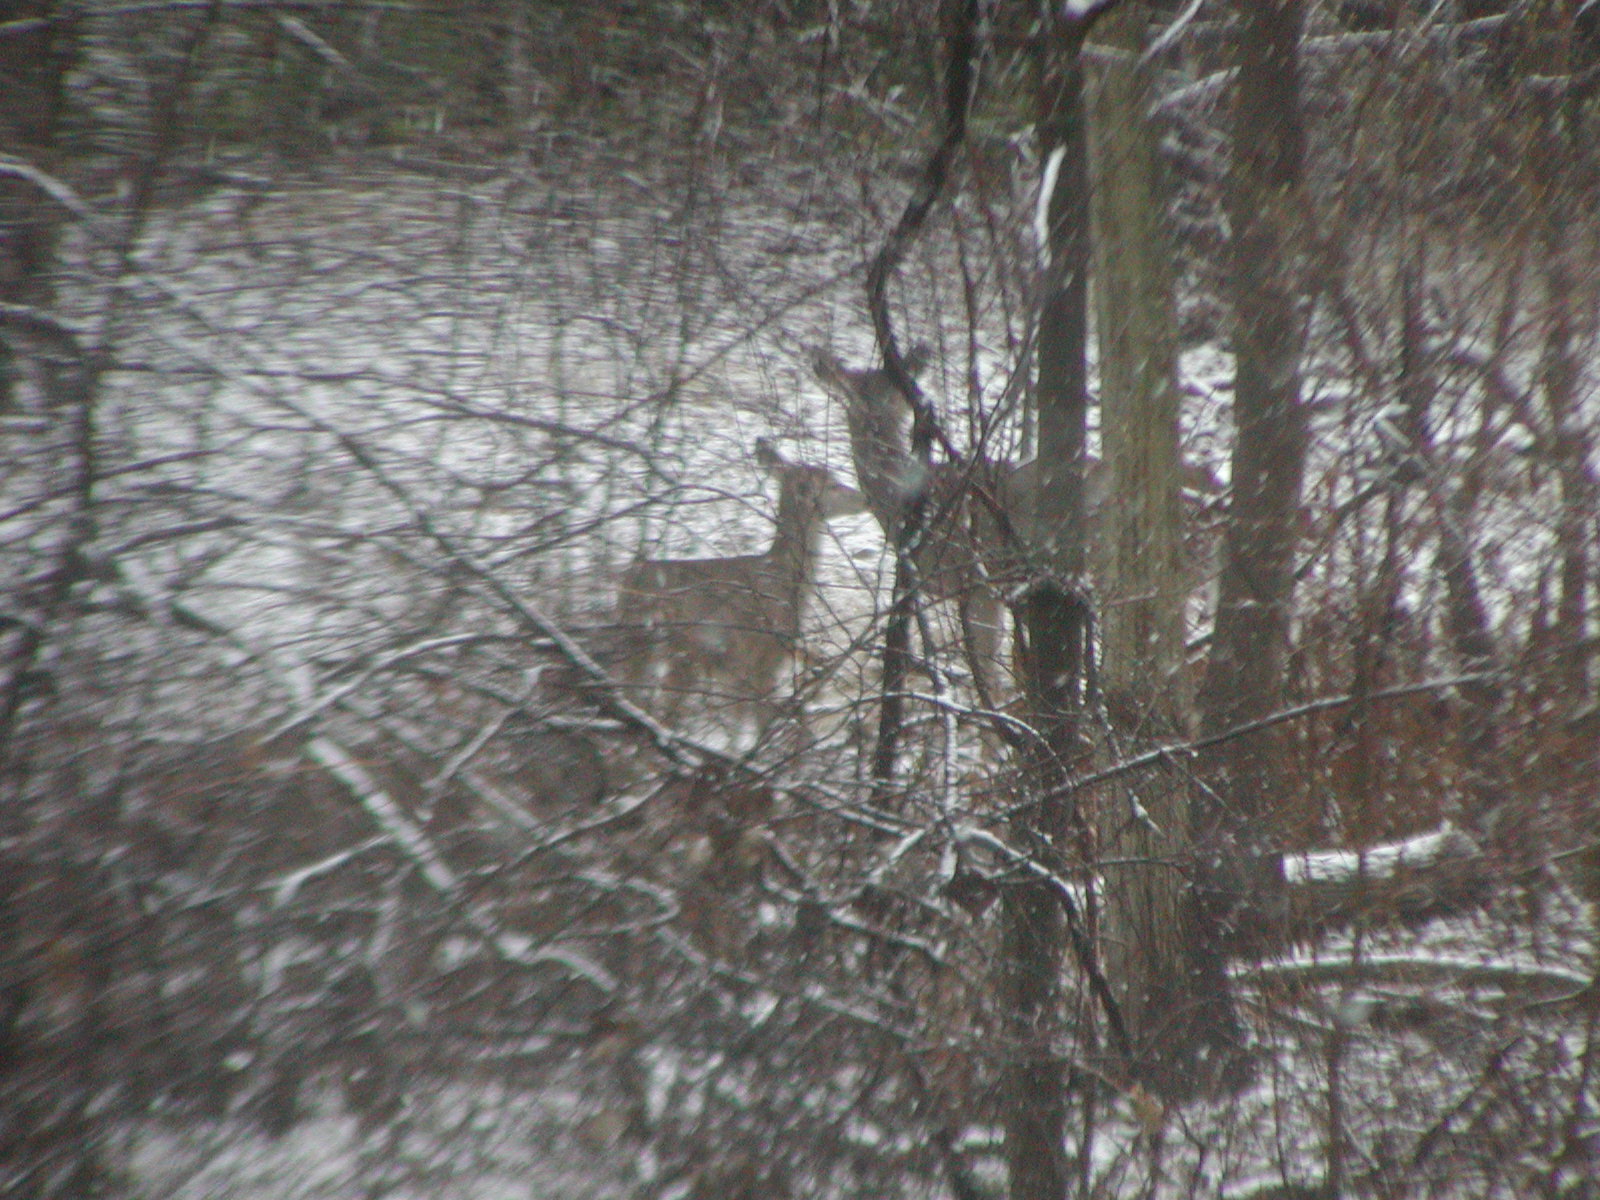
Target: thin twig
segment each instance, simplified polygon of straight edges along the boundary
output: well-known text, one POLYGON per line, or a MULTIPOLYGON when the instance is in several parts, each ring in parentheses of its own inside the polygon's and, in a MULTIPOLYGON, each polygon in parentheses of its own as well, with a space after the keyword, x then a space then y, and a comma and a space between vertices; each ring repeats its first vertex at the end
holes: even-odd
POLYGON ((1492 672, 1474 672, 1388 688, 1363 695, 1347 694, 1319 699, 1272 713, 1258 719, 1194 740, 1161 746, 1098 771, 1078 777, 1044 794, 996 814, 1000 817, 1041 802, 1070 795, 1084 788, 1151 766, 1191 758, 1202 751, 1270 727, 1355 704, 1394 699, 1485 681, 1492 672))

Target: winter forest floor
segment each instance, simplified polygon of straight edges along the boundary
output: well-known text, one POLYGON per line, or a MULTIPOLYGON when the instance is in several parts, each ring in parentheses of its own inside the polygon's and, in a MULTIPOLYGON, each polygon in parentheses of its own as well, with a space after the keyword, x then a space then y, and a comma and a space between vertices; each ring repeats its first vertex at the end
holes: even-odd
MULTIPOLYGON (((129 1197, 746 1200, 1005 1195, 1000 1080, 1017 1056, 997 1003, 1003 937, 994 895, 1024 876, 1009 816, 1032 801, 1016 761, 1029 736, 1006 614, 992 661, 979 663, 956 603, 930 602, 916 627, 908 720, 892 796, 870 777, 894 559, 870 511, 819 519, 815 584, 775 686, 753 701, 726 620, 679 679, 656 657, 681 634, 640 619, 618 586, 635 558, 737 560, 783 542, 773 514, 796 494, 761 444, 860 488, 844 413, 813 370, 818 349, 860 369, 875 360, 862 277, 909 190, 912 156, 776 115, 771 138, 721 113, 672 146, 621 121, 604 137, 545 127, 515 156, 418 137, 394 155, 335 147, 304 163, 246 154, 206 163, 196 190, 160 194, 122 259, 109 226, 84 219, 64 234, 54 300, 63 328, 107 351, 80 379, 49 340, 0 428, 0 576, 13 575, 0 636, 39 648, 6 722, 0 1119, 31 1155, 30 1197, 93 1163, 94 1194, 129 1197)), ((1435 406, 1423 466, 1396 450, 1405 231, 1361 208, 1358 183, 1318 201, 1348 221, 1314 247, 1332 281, 1307 306, 1303 388, 1310 433, 1284 731, 1268 841, 1291 902, 1267 947, 1226 964, 1249 1064, 1237 1086, 1164 1101, 1119 1069, 1091 981, 1072 969, 1050 1067, 1071 1079, 1067 1157, 1077 1196, 1267 1200, 1411 1197, 1600 1200, 1600 1005, 1594 998, 1595 577, 1579 587, 1560 573, 1595 527, 1573 534, 1571 479, 1595 471, 1594 329, 1576 330, 1572 413, 1545 411, 1556 288, 1511 216, 1428 229, 1421 258, 1435 406), (1462 662, 1439 530, 1466 537, 1492 655, 1462 662), (1492 676, 1494 729, 1471 723, 1492 676)), ((1030 453, 1035 173, 1023 140, 976 135, 966 194, 942 207, 897 279, 896 315, 933 353, 923 384, 961 453, 1000 460, 1030 453)), ((1220 284, 1216 174, 1181 183, 1177 367, 1186 465, 1189 671, 1198 677, 1212 630, 1219 526, 1229 518, 1234 360, 1220 284)), ((1083 790, 1084 811, 1189 786, 1193 756, 1184 747, 1083 790)), ((1330 180, 1359 153, 1319 75, 1309 156, 1330 180)), ((1116 868, 1088 846, 1060 889, 1093 924, 1116 868)), ((1573 221, 1571 295, 1597 294, 1589 224, 1573 221)), ((1095 768, 1120 771, 1123 726, 1101 706, 1095 768)))

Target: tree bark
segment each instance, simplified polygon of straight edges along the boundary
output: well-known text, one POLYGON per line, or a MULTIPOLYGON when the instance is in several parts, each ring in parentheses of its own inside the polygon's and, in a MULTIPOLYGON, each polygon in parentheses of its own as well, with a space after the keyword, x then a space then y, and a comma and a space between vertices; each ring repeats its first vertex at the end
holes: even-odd
MULTIPOLYGON (((934 424, 932 414, 897 342, 890 313, 888 285, 914 239, 920 234, 935 203, 945 186, 956 155, 964 142, 967 116, 974 86, 978 43, 979 11, 976 0, 949 0, 949 48, 944 85, 944 126, 940 140, 923 168, 921 176, 898 221, 869 267, 867 285, 869 308, 886 378, 911 406, 913 414, 911 454, 925 465, 930 458, 934 424)), ((920 590, 915 550, 925 536, 927 497, 919 493, 906 505, 893 536, 896 560, 892 602, 883 640, 883 667, 878 733, 871 767, 874 803, 887 803, 893 792, 896 757, 904 719, 903 684, 911 666, 910 633, 920 590)))
MULTIPOLYGON (((1049 796, 1085 758, 1079 719, 1090 659, 1092 623, 1083 578, 1085 569, 1083 472, 1087 424, 1087 274, 1089 266, 1087 143, 1080 55, 1087 24, 1059 18, 1041 37, 1039 130, 1044 161, 1056 165, 1045 204, 1048 258, 1040 300, 1036 405, 1040 475, 1032 526, 1037 535, 1035 573, 1019 616, 1020 657, 1031 720, 1042 739, 1024 766, 1038 795, 1049 796)), ((1064 1141, 1068 1101, 1066 1064, 1062 1055, 1062 981, 1069 934, 1061 899, 1051 882, 1032 876, 1013 881, 1002 893, 1003 958, 1001 988, 1007 1035, 1007 1060, 1001 1087, 1011 1200, 1060 1200, 1069 1185, 1064 1141)), ((1016 841, 1059 878, 1076 822, 1073 802, 1061 793, 1021 811, 1013 831, 1016 841)))
MULTIPOLYGON (((1097 332, 1100 354, 1102 448, 1115 501, 1101 507, 1094 545, 1103 623, 1101 683, 1114 759, 1187 737, 1192 705, 1185 673, 1185 610, 1174 290, 1157 130, 1149 116, 1149 74, 1137 62, 1149 16, 1147 4, 1123 6, 1101 26, 1098 39, 1109 51, 1097 73, 1092 112, 1097 332)), ((1210 1027, 1234 1032, 1223 975, 1203 978, 1187 871, 1190 853, 1186 798, 1180 777, 1160 764, 1101 791, 1095 813, 1095 853, 1100 862, 1122 864, 1103 871, 1098 929, 1104 967, 1128 1030, 1138 1075, 1146 1086, 1165 1096, 1190 1095, 1200 1083, 1199 1058, 1210 1027)))
MULTIPOLYGON (((1548 325, 1538 374, 1550 429, 1549 453, 1558 479, 1561 507, 1556 527, 1559 588, 1553 642, 1560 688, 1577 712, 1590 708, 1598 681, 1593 675, 1597 655, 1589 635, 1594 548, 1600 537, 1600 480, 1591 466, 1594 443, 1593 422, 1584 418, 1584 344, 1592 344, 1595 328, 1592 317, 1584 318, 1593 294, 1582 287, 1581 256, 1571 229, 1577 227, 1574 195, 1582 195, 1582 185, 1571 177, 1577 126, 1552 120, 1533 142, 1531 153, 1539 200, 1535 216, 1542 255, 1548 325)), ((1600 762, 1600 746, 1586 757, 1600 762)))
MULTIPOLYGON (((1198 697, 1202 735, 1247 724, 1274 710, 1283 702, 1294 577, 1294 556, 1307 435, 1299 385, 1305 326, 1296 263, 1303 149, 1298 58, 1302 11, 1299 0, 1240 0, 1234 5, 1236 82, 1233 100, 1233 162, 1225 198, 1232 231, 1230 268, 1236 364, 1231 510, 1225 535, 1217 612, 1210 657, 1198 697)), ((1281 881, 1265 838, 1274 798, 1282 792, 1278 728, 1224 742, 1204 765, 1204 780, 1194 793, 1193 815, 1202 881, 1202 916, 1208 938, 1249 943, 1257 921, 1272 920, 1281 881)))
MULTIPOLYGON (((67 77, 78 53, 78 23, 53 0, 20 0, 6 13, 15 27, 0 38, 0 134, 0 148, 25 160, 28 166, 49 173, 57 169, 58 143, 68 98, 67 77)), ((47 310, 54 298, 50 275, 55 263, 55 248, 65 209, 31 180, 0 174, 0 303, 47 310)), ((0 328, 0 414, 17 406, 25 382, 43 367, 14 334, 0 328)), ((48 402, 49 380, 33 379, 41 400, 48 402)))

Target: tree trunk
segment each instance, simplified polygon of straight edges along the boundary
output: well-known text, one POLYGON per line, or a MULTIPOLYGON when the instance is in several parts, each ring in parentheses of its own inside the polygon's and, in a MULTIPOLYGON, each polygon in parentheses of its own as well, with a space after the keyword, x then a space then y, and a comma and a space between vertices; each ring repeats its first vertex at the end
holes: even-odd
MULTIPOLYGON (((17 27, 0 37, 0 146, 45 173, 55 172, 60 129, 67 102, 67 77, 77 55, 78 26, 54 0, 19 0, 6 14, 17 27)), ((0 303, 32 308, 48 308, 54 299, 50 275, 55 265, 55 246, 65 209, 33 181, 0 175, 0 303)), ((48 402, 48 381, 32 377, 40 369, 37 359, 13 332, 0 327, 0 414, 20 404, 25 383, 32 382, 39 401, 48 402)))
MULTIPOLYGON (((1095 564, 1103 615, 1101 687, 1110 723, 1110 758, 1122 759, 1162 743, 1184 740, 1192 721, 1185 672, 1185 599, 1172 253, 1165 220, 1166 194, 1159 171, 1158 132, 1148 114, 1149 72, 1136 65, 1149 8, 1143 3, 1125 6, 1100 27, 1099 40, 1110 50, 1097 74, 1093 108, 1095 256, 1103 453, 1115 502, 1103 506, 1097 528, 1095 564)), ((1196 921, 1186 875, 1190 854, 1186 798, 1180 778, 1159 765, 1115 784, 1100 797, 1095 817, 1097 859, 1120 865, 1102 875, 1099 933, 1104 966, 1130 1036, 1138 1074, 1146 1085, 1165 1095, 1190 1095, 1200 1082, 1196 1059, 1210 1027, 1234 1032, 1223 975, 1203 980, 1197 957, 1196 921)))
MULTIPOLYGON (((1201 733, 1210 736, 1268 715, 1283 702, 1294 576, 1294 552, 1308 431, 1299 389, 1304 326, 1295 262, 1303 148, 1297 50, 1302 18, 1300 0, 1240 0, 1235 5, 1233 160, 1226 200, 1232 235, 1230 272, 1236 365, 1232 494, 1211 652, 1199 696, 1201 733)), ((1223 742, 1205 764, 1205 785, 1195 790, 1193 813, 1204 881, 1203 915, 1209 937, 1248 943, 1254 922, 1271 919, 1280 880, 1264 838, 1275 796, 1281 795, 1279 726, 1223 742)))
MULTIPOLYGON (((1054 185, 1046 198, 1048 262, 1039 315, 1037 391, 1039 484, 1033 516, 1040 558, 1018 622, 1024 678, 1031 719, 1044 741, 1025 766, 1036 794, 1046 794, 1066 780, 1083 757, 1078 717, 1090 654, 1091 619, 1082 581, 1085 566, 1083 482, 1087 405, 1087 277, 1089 250, 1086 138, 1080 54, 1085 31, 1081 23, 1062 20, 1042 37, 1040 133, 1044 160, 1055 164, 1054 185)), ((1066 960, 1067 932, 1062 904, 1051 883, 1033 876, 1015 881, 1002 892, 1003 956, 1001 984, 1009 1053, 1001 1088, 1011 1200, 1061 1200, 1069 1186, 1064 1143, 1068 1093, 1061 1047, 1061 979, 1066 960)), ((1014 839, 1059 877, 1075 822, 1070 799, 1059 797, 1020 812, 1014 839)))
POLYGON ((1483 829, 1485 818, 1505 801, 1498 751, 1502 688, 1490 675, 1496 666, 1496 647, 1468 533, 1471 520, 1471 499, 1455 481, 1446 483, 1437 473, 1431 429, 1431 401, 1436 387, 1428 364, 1426 332, 1420 310, 1422 281, 1419 263, 1403 292, 1399 392, 1407 434, 1421 461, 1435 465, 1428 479, 1436 514, 1438 548, 1436 565, 1445 589, 1445 626, 1462 670, 1483 675, 1459 688, 1464 703, 1461 734, 1467 780, 1465 809, 1450 814, 1466 828, 1483 829))
MULTIPOLYGON (((1593 469, 1594 423, 1585 417, 1584 346, 1594 342, 1594 318, 1582 315, 1592 310, 1592 294, 1582 286, 1581 253, 1572 230, 1580 225, 1573 197, 1583 195, 1582 183, 1572 177, 1579 147, 1573 144, 1576 126, 1552 121, 1533 142, 1530 153, 1539 202, 1535 216, 1541 245, 1548 326, 1538 374, 1550 429, 1549 452, 1559 484, 1561 507, 1556 529, 1559 589, 1553 642, 1560 690, 1570 698, 1574 712, 1590 708, 1596 685, 1594 641, 1589 637, 1594 546, 1600 535, 1600 480, 1593 469)), ((1586 757, 1600 761, 1600 746, 1586 757)))

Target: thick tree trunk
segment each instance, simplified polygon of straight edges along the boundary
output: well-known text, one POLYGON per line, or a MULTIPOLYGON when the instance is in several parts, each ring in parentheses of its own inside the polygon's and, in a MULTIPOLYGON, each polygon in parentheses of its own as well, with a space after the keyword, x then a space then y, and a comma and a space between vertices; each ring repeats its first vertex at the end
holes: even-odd
MULTIPOLYGON (((1308 432, 1299 387, 1304 325, 1296 267, 1297 228, 1303 204, 1300 188, 1303 137, 1299 115, 1298 44, 1302 18, 1300 0, 1240 0, 1234 7, 1237 77, 1233 126, 1233 165, 1226 197, 1232 231, 1231 278, 1236 366, 1232 495, 1211 653, 1199 695, 1201 733, 1207 736, 1260 719, 1282 704, 1294 582, 1294 551, 1308 432)), ((1224 741, 1207 759, 1203 784, 1194 793, 1193 816, 1204 883, 1202 908, 1208 937, 1247 942, 1257 920, 1271 920, 1280 879, 1264 839, 1275 797, 1281 793, 1279 727, 1224 741)))
POLYGON ((1167 196, 1157 159, 1158 132, 1149 114, 1149 71, 1136 66, 1149 6, 1139 3, 1125 6, 1100 26, 1097 40, 1110 50, 1097 75, 1092 113, 1095 286, 1100 377, 1102 454, 1109 472, 1108 494, 1116 499, 1099 516, 1096 566, 1104 611, 1104 691, 1121 732, 1139 732, 1147 720, 1156 736, 1173 736, 1187 728, 1190 702, 1183 673, 1184 657, 1181 497, 1172 248, 1165 217, 1167 196))
MULTIPOLYGON (((1097 528, 1095 571, 1103 615, 1101 687, 1110 721, 1110 757, 1118 759, 1186 736, 1192 717, 1185 672, 1185 603, 1174 299, 1165 199, 1157 154, 1158 132, 1148 114, 1148 72, 1136 65, 1149 12, 1143 3, 1125 6, 1100 27, 1098 38, 1110 51, 1098 73, 1092 108, 1097 329, 1100 355, 1102 445, 1114 503, 1104 504, 1097 528)), ((1142 1082, 1165 1095, 1188 1095, 1199 1083, 1198 1061, 1208 1026, 1233 1031, 1226 991, 1208 995, 1201 989, 1226 984, 1220 972, 1205 980, 1197 960, 1196 919, 1186 878, 1190 853, 1185 788, 1175 773, 1161 766, 1119 782, 1100 796, 1095 817, 1097 858, 1120 865, 1103 873, 1099 930, 1105 972, 1120 1006, 1142 1082)))

